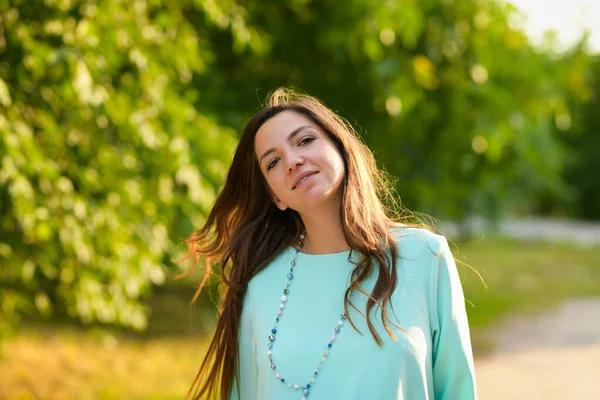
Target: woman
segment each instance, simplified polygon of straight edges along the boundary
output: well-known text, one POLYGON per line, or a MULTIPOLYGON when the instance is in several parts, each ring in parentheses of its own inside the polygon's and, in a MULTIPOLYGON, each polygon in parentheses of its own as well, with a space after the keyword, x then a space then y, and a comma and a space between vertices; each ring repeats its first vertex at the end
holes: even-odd
MULTIPOLYGON (((454 261, 445 238, 406 222, 408 217, 394 216, 383 204, 394 204, 391 190, 376 167, 372 153, 357 138, 349 124, 312 97, 279 89, 245 127, 223 188, 203 228, 189 238, 189 257, 207 256, 207 265, 217 256, 226 289, 216 331, 188 398, 198 399, 219 391, 221 399, 316 399, 441 399, 464 400, 476 398, 474 367, 463 294, 454 261)), ((199 291, 208 277, 209 267, 199 291)))

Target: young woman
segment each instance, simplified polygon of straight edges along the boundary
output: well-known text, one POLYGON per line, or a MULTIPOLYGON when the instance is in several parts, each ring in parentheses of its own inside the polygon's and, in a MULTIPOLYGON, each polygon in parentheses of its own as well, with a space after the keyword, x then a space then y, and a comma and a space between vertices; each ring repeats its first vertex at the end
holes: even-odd
POLYGON ((220 392, 220 399, 264 400, 403 399, 415 400, 436 399, 467 400, 476 398, 475 374, 463 294, 456 266, 445 238, 410 223, 383 204, 394 204, 392 190, 376 167, 372 153, 358 140, 351 126, 313 97, 279 89, 245 127, 223 188, 203 228, 189 238, 189 257, 206 257, 208 266, 217 257, 225 289, 221 313, 212 342, 188 396, 196 400, 220 392))

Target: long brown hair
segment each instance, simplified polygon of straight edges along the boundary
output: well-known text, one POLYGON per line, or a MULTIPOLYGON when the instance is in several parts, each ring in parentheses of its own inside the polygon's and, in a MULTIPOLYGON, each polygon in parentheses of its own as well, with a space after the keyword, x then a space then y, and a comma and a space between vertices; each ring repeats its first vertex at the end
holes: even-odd
POLYGON ((220 313, 215 332, 199 371, 186 398, 197 400, 206 395, 211 397, 219 390, 221 400, 229 399, 235 380, 239 393, 238 336, 243 300, 249 281, 283 250, 294 243, 303 228, 301 219, 296 211, 289 209, 282 211, 271 201, 267 184, 260 169, 254 147, 255 136, 260 127, 270 118, 285 110, 291 110, 307 117, 321 127, 338 148, 345 165, 341 213, 345 240, 361 257, 352 273, 350 286, 345 293, 344 308, 348 315, 348 307, 356 308, 349 299, 355 290, 363 293, 369 297, 365 311, 357 310, 367 319, 368 327, 375 341, 381 346, 382 341, 371 320, 371 312, 374 306, 379 307, 385 329, 390 336, 395 339, 389 327, 390 320, 387 306, 397 283, 396 263, 398 252, 392 229, 399 221, 408 226, 425 226, 416 220, 412 214, 402 210, 385 173, 378 169, 372 153, 360 140, 350 124, 313 97, 287 89, 280 88, 271 93, 265 106, 252 117, 243 131, 224 185, 203 227, 188 238, 188 253, 181 261, 194 258, 194 269, 202 256, 206 261, 205 275, 196 293, 196 298, 207 281, 212 269, 212 260, 218 260, 224 291, 220 313), (360 284, 372 273, 374 268, 378 268, 378 277, 372 293, 367 293, 360 284), (386 255, 386 248, 390 250, 391 258, 386 255))

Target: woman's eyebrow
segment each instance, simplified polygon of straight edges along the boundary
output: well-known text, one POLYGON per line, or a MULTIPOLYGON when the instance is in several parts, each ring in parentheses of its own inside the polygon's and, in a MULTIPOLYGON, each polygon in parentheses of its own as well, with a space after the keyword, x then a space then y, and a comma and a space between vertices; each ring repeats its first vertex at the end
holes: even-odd
MULTIPOLYGON (((303 130, 308 128, 311 129, 313 128, 310 126, 301 126, 295 129, 288 135, 287 140, 290 141, 299 133, 303 130)), ((260 158, 258 163, 262 163, 262 160, 267 156, 273 152, 276 151, 276 148, 269 148, 260 158)))

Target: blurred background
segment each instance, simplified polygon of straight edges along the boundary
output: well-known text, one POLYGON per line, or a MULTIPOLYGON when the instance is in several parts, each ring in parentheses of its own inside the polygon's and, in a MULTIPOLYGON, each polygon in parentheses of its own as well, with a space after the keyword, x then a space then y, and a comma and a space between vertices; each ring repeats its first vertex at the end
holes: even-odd
POLYGON ((600 2, 594 0, 396 0, 390 1, 334 0, 0 0, 0 399, 182 399, 198 369, 215 321, 216 279, 194 305, 190 305, 202 268, 181 280, 174 277, 191 266, 172 263, 185 252, 184 238, 201 226, 222 184, 242 127, 271 90, 284 84, 317 96, 356 127, 381 164, 393 177, 404 207, 436 217, 441 231, 455 242, 458 263, 465 290, 475 352, 481 399, 533 399, 600 398, 592 383, 600 374, 600 2))

